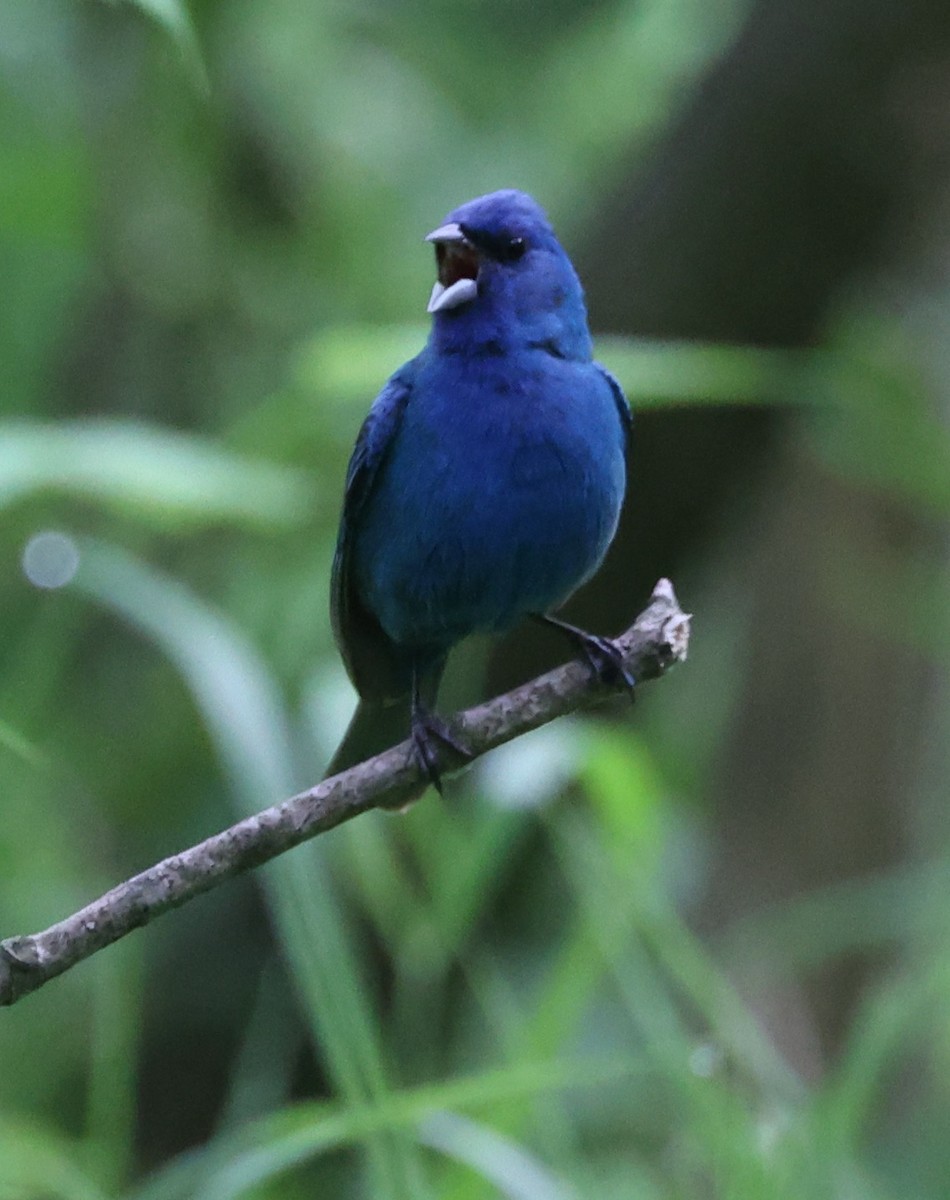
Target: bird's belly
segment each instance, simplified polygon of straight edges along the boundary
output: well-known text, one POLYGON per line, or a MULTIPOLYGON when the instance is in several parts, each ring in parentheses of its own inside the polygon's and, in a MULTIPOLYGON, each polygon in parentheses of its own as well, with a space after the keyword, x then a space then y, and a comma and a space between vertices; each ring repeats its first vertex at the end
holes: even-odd
POLYGON ((481 452, 477 438, 440 455, 401 454, 388 468, 362 525, 355 556, 360 592, 390 637, 400 645, 448 647, 474 631, 504 631, 527 613, 547 611, 557 606, 596 569, 614 533, 623 491, 622 453, 591 445, 587 437, 522 439, 498 453, 498 439, 492 439, 490 451, 481 452))

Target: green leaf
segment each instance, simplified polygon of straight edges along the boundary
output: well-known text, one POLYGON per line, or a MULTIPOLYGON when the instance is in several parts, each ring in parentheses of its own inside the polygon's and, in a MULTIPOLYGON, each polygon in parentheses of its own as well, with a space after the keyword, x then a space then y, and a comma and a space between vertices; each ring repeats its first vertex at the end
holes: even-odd
MULTIPOLYGON (((753 347, 602 336, 595 339, 595 357, 617 376, 634 407, 669 407, 682 404, 759 404, 765 401, 789 403, 794 393, 787 385, 788 374, 803 359, 802 355, 753 347)), ((374 395, 397 364, 420 352, 428 334, 427 326, 340 325, 324 330, 310 345, 301 360, 298 377, 302 384, 322 395, 365 404, 368 396, 374 395)))
POLYGON ((130 421, 99 419, 48 424, 28 421, 0 421, 0 510, 32 494, 55 493, 92 501, 119 512, 127 512, 165 528, 222 522, 256 526, 286 525, 304 521, 314 502, 311 481, 299 470, 239 457, 210 440, 130 421))
POLYGON ((668 342, 610 336, 595 339, 595 355, 620 381, 633 408, 665 408, 688 404, 757 404, 780 401, 788 403, 792 395, 784 385, 790 367, 799 360, 793 353, 752 347, 686 342, 668 342))
POLYGON ((66 1141, 36 1127, 6 1119, 0 1119, 0 1194, 6 1193, 21 1200, 107 1200, 106 1194, 97 1187, 74 1162, 75 1148, 66 1141))
POLYGON ((87 1160, 99 1179, 113 1190, 128 1177, 134 1158, 138 1045, 143 1007, 142 980, 142 943, 126 938, 122 943, 96 958, 92 1002, 92 1026, 89 1040, 90 1056, 85 1128, 87 1160))
POLYGON ((50 760, 36 744, 5 722, 0 719, 0 748, 10 753, 36 769, 48 770, 51 766, 50 760))
POLYGON ((635 869, 641 878, 654 870, 662 842, 664 783, 650 750, 642 738, 625 727, 593 726, 586 731, 588 744, 583 769, 583 779, 603 829, 604 852, 612 856, 619 867, 635 869))
POLYGON ((199 91, 207 95, 210 91, 210 82, 191 15, 182 0, 130 0, 163 27, 177 46, 183 64, 199 91))
POLYGON ((496 1187, 500 1196, 513 1200, 568 1200, 576 1194, 559 1180, 521 1146, 487 1126, 454 1113, 442 1111, 433 1114, 422 1122, 421 1137, 426 1144, 470 1167, 496 1187))
MULTIPOLYGON (((242 632, 185 588, 113 547, 83 540, 77 586, 139 628, 169 655, 191 690, 230 781, 237 819, 291 795, 297 787, 287 714, 275 679, 242 632)), ((326 1060, 332 1076, 348 1104, 371 1111, 385 1101, 389 1090, 377 1026, 367 997, 369 992, 330 877, 328 855, 318 839, 267 865, 261 872, 284 946, 310 1024, 315 1052, 326 1060)), ((373 1196, 410 1200, 425 1196, 412 1141, 400 1136, 389 1137, 371 1120, 366 1134, 373 1196)))
POLYGON ((354 1105, 344 1110, 329 1104, 299 1105, 258 1121, 236 1134, 225 1136, 200 1153, 190 1152, 132 1193, 126 1200, 235 1200, 271 1179, 331 1149, 361 1141, 374 1131, 413 1127, 439 1113, 457 1110, 494 1110, 499 1104, 569 1089, 599 1087, 638 1072, 638 1064, 627 1059, 605 1062, 582 1060, 524 1064, 390 1095, 385 1102, 370 1109, 354 1105))

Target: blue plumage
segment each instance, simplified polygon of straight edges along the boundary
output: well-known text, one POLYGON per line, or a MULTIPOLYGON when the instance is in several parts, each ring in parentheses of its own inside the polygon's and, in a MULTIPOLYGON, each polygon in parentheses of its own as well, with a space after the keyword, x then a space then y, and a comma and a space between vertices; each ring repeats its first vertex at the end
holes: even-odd
MULTIPOLYGON (((433 778, 431 739, 450 736, 429 710, 449 649, 473 632, 502 632, 527 615, 544 615, 556 608, 597 569, 615 532, 625 485, 624 452, 630 414, 618 384, 592 357, 581 284, 540 207, 525 193, 503 190, 461 205, 433 235, 439 275, 430 303, 434 326, 424 350, 389 379, 364 423, 350 464, 333 577, 332 606, 335 634, 362 704, 330 770, 339 770, 412 732, 421 761, 433 778)), ((610 669, 609 643, 574 632, 587 653, 602 669, 610 669)))

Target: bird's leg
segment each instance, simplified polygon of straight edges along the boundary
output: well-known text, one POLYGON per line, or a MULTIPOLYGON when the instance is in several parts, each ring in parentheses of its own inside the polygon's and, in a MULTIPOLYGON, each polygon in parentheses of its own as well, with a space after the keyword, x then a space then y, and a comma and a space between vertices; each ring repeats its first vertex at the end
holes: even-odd
POLYGON ((532 614, 534 619, 561 631, 579 648, 597 678, 609 685, 615 685, 619 682, 623 683, 629 691, 633 700, 636 681, 625 665, 623 653, 613 640, 592 634, 549 614, 532 614))
POLYGON ((437 764, 436 744, 440 742, 466 760, 473 758, 471 749, 454 734, 445 722, 434 713, 422 699, 420 685, 419 674, 413 669, 411 707, 411 737, 415 758, 421 771, 442 796, 442 783, 437 764))

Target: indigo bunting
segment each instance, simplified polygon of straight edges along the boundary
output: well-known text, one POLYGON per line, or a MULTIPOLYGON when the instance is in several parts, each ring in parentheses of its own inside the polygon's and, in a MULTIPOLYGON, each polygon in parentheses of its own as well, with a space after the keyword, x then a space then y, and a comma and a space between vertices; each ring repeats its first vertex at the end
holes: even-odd
POLYGON ((615 532, 625 488, 625 449, 630 413, 619 383, 593 359, 582 287, 542 208, 526 193, 504 189, 457 207, 426 239, 434 245, 438 277, 427 305, 433 324, 425 348, 387 381, 363 424, 350 462, 332 579, 331 610, 335 637, 361 701, 327 773, 331 775, 410 736, 422 772, 439 788, 434 749, 440 740, 465 755, 466 748, 432 709, 450 648, 474 632, 504 632, 527 615, 557 626, 576 642, 596 672, 632 685, 615 645, 550 615, 598 568, 615 532))

